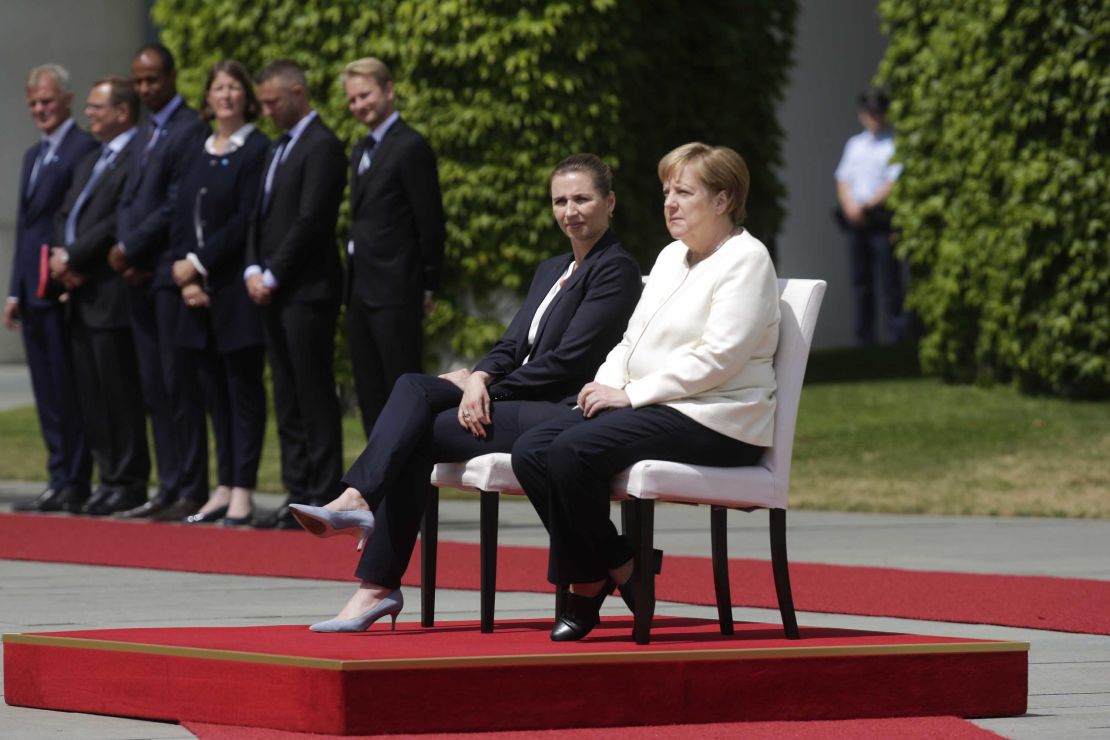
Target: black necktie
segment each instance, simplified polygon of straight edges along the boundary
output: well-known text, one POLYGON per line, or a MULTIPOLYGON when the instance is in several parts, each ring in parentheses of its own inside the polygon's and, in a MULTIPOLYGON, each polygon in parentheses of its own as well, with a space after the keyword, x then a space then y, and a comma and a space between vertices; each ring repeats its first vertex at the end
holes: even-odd
POLYGON ((273 157, 268 170, 264 184, 263 202, 262 205, 264 214, 268 209, 273 184, 277 171, 280 166, 284 153, 292 137, 287 133, 279 137, 274 149, 273 157))
POLYGON ((370 158, 373 150, 376 146, 377 142, 372 135, 367 135, 363 141, 363 148, 358 167, 358 175, 362 175, 370 167, 370 158))

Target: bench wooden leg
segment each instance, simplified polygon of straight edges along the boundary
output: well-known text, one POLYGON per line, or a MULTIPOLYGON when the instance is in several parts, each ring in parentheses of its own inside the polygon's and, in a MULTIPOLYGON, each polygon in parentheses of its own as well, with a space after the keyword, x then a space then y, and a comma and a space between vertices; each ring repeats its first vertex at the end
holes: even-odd
POLYGON ((720 630, 723 635, 733 635, 734 631, 729 576, 729 570, 727 546, 727 509, 720 506, 711 506, 710 515, 711 551, 712 555, 713 575, 720 630))
POLYGON ((651 625, 655 607, 655 576, 653 566, 654 500, 637 500, 634 505, 636 509, 635 517, 637 526, 637 534, 635 546, 636 570, 636 607, 633 636, 637 644, 649 644, 651 625))
POLYGON ((434 623, 437 556, 439 493, 439 488, 430 485, 421 526, 421 623, 423 627, 432 627, 434 623))
POLYGON ((493 630, 496 587, 499 492, 480 491, 480 610, 481 632, 490 634, 493 630))
POLYGON ((786 511, 782 509, 770 509, 770 542, 773 572, 780 612, 786 637, 790 639, 799 639, 799 633, 793 601, 790 583, 786 541, 786 511))

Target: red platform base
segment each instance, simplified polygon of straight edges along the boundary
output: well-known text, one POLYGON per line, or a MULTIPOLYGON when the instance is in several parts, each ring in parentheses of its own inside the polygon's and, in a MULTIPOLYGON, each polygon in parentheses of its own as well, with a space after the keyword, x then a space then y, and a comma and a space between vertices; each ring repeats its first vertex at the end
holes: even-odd
POLYGON ((430 629, 403 622, 395 633, 380 625, 361 635, 314 634, 301 626, 110 630, 4 635, 5 697, 11 705, 165 720, 207 722, 334 734, 465 731, 713 723, 764 720, 799 720, 951 715, 973 717, 1021 715, 1026 711, 1028 643, 973 640, 845 630, 803 628, 801 641, 784 640, 780 626, 738 623, 735 636, 721 636, 715 621, 656 617, 650 646, 633 644, 630 619, 608 619, 583 642, 555 644, 548 640, 549 620, 500 622, 493 634, 480 634, 476 622, 447 622, 430 629))

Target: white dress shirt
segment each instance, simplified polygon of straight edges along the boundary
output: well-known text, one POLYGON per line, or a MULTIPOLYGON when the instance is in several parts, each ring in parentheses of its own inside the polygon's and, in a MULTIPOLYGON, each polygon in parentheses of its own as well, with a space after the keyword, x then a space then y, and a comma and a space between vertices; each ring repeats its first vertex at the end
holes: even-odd
POLYGON ((902 164, 890 164, 895 151, 893 132, 889 128, 876 135, 866 130, 850 138, 846 144, 840 161, 834 174, 836 181, 848 183, 853 200, 858 203, 867 203, 884 186, 897 180, 903 169, 902 164))

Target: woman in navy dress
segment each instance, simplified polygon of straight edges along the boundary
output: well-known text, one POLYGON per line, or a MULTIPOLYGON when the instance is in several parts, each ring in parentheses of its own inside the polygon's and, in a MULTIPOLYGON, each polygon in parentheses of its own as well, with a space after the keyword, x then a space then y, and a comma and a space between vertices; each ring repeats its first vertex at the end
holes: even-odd
POLYGON ((263 165, 270 141, 252 125, 261 109, 245 66, 227 59, 215 65, 209 74, 202 115, 215 123, 214 130, 190 165, 179 191, 171 238, 175 253, 173 274, 187 308, 178 324, 178 344, 191 352, 215 431, 218 486, 198 513, 184 519, 189 523, 222 521, 229 526, 248 524, 252 513, 251 495, 256 484, 265 423, 266 403, 263 383, 264 345, 260 313, 247 295, 242 276, 249 220, 261 181, 263 165))

